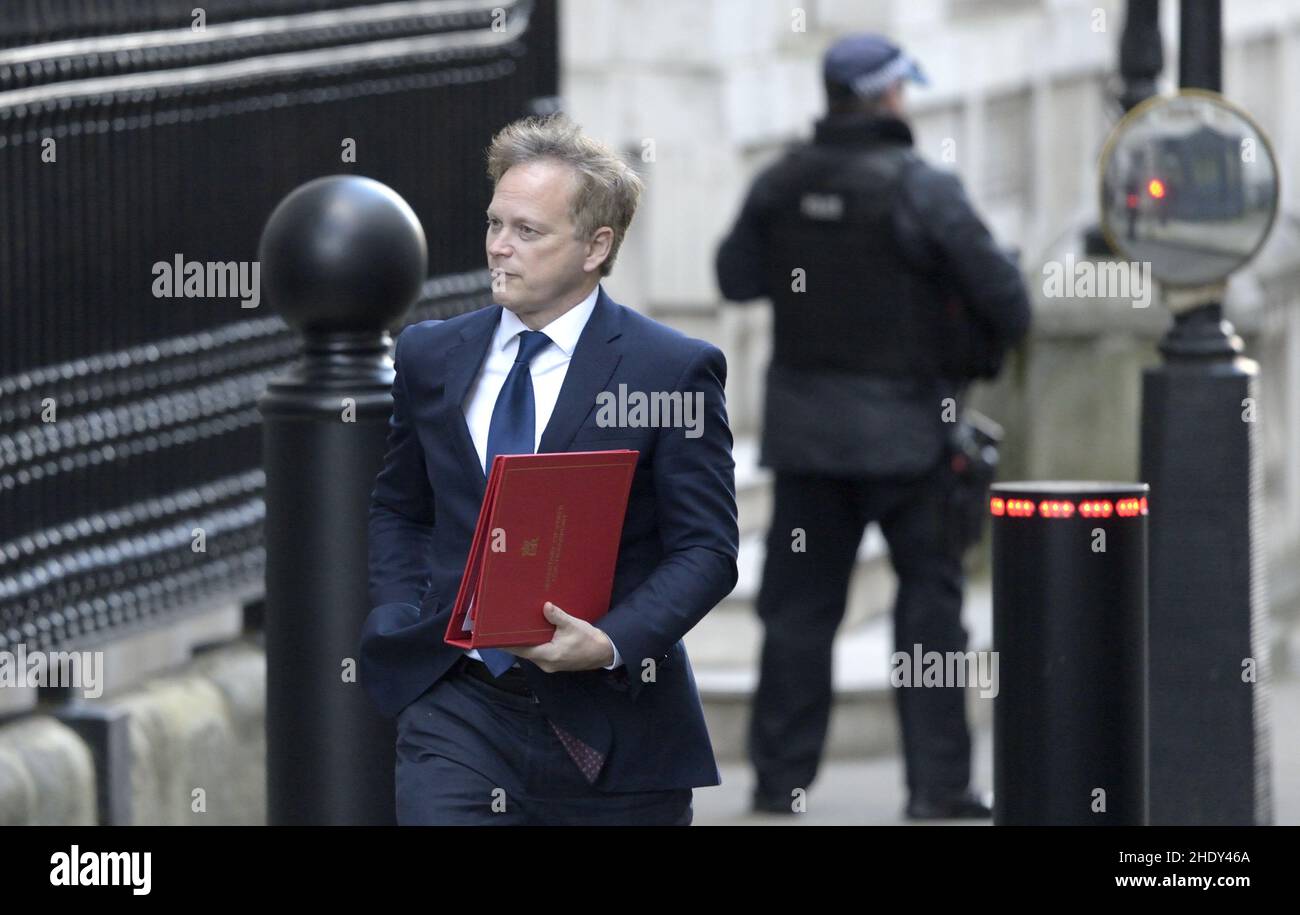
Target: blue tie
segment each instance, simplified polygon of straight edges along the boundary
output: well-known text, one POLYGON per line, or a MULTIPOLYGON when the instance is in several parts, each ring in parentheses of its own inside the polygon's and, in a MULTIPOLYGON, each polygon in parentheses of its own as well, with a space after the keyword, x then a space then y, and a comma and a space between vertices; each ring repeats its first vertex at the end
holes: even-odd
MULTIPOLYGON (((533 454, 535 449, 535 431, 536 415, 534 394, 529 366, 533 358, 551 341, 542 331, 522 331, 519 336, 519 345, 515 361, 497 398, 490 422, 486 453, 486 468, 489 473, 495 456, 499 454, 533 454)), ((515 663, 517 657, 507 651, 483 648, 478 651, 491 673, 498 677, 515 663)))

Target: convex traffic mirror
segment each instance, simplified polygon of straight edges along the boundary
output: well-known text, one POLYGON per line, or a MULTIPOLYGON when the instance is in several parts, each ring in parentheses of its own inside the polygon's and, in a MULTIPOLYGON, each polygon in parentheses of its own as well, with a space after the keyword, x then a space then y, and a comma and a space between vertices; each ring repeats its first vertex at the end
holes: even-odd
POLYGON ((1272 147, 1256 122, 1217 93, 1185 89, 1179 95, 1151 98, 1131 110, 1113 131, 1101 156, 1101 225, 1110 246, 1125 260, 1150 264, 1151 276, 1169 286, 1188 287, 1216 284, 1249 261, 1266 240, 1277 212, 1278 170, 1272 147))

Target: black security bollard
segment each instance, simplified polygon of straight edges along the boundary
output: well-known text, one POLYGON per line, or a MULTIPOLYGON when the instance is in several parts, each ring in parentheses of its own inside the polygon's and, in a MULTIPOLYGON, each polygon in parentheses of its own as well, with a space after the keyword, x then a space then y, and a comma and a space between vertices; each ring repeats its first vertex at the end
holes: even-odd
MULTIPOLYGON (((1255 418, 1260 366, 1244 356, 1244 343, 1223 316, 1223 285, 1189 297, 1159 345, 1164 363, 1143 372, 1141 474, 1161 497, 1162 511, 1151 532, 1150 653, 1150 816, 1152 825, 1270 825, 1273 821, 1269 704, 1271 688, 1262 534, 1262 472, 1255 418)), ((1179 84, 1187 89, 1218 91, 1222 84, 1222 12, 1219 0, 1181 0, 1180 11, 1179 84)), ((1266 238, 1276 213, 1276 168, 1266 136, 1242 114, 1230 127, 1265 151, 1249 179, 1256 195, 1267 189, 1272 200, 1266 223, 1247 207, 1238 218, 1240 224, 1255 218, 1254 249, 1223 270, 1223 276, 1248 262, 1266 238)))
POLYGON ((991 491, 993 574, 994 649, 998 654, 999 684, 994 703, 994 821, 996 825, 1145 825, 1147 818, 1146 663, 1147 536, 1147 485, 1108 483, 1023 482, 996 484, 991 491))
POLYGON ((1165 363, 1144 371, 1141 436, 1141 471, 1168 504, 1151 530, 1150 661, 1151 817, 1152 825, 1269 825, 1273 821, 1267 704, 1271 687, 1260 526, 1262 473, 1252 413, 1258 396, 1258 364, 1242 356, 1243 343, 1223 318, 1219 303, 1211 303, 1179 315, 1159 347, 1165 363))
POLYGON ((356 678, 357 637, 368 608, 367 522, 370 492, 383 459, 393 373, 387 331, 415 301, 426 273, 427 253, 424 232, 413 210, 391 189, 365 177, 335 176, 311 181, 289 194, 271 214, 261 239, 259 256, 266 299, 303 335, 303 358, 270 386, 261 400, 266 488, 267 803, 269 824, 385 825, 394 823, 394 726, 374 710, 356 678))

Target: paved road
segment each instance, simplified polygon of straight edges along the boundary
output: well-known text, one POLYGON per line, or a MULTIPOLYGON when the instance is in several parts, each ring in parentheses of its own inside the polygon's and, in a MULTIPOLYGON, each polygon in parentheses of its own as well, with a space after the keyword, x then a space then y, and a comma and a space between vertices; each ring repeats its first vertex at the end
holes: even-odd
MULTIPOLYGON (((722 786, 695 790, 695 825, 907 825, 901 814, 904 797, 902 764, 900 757, 888 756, 858 762, 837 760, 824 765, 808 794, 806 812, 795 816, 756 816, 748 814, 748 801, 754 777, 746 764, 729 764, 722 767, 722 786)), ((1272 694, 1274 810, 1275 820, 1279 825, 1300 825, 1300 678, 1292 677, 1276 683, 1272 694)), ((991 731, 985 729, 975 734, 974 783, 980 789, 991 790, 991 731)))

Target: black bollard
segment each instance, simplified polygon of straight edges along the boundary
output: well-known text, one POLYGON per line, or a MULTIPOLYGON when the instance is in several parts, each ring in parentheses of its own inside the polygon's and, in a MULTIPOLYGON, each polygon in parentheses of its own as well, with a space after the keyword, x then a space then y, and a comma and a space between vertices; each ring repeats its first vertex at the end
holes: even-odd
MULTIPOLYGON (((1244 356, 1244 344, 1224 317, 1220 291, 1181 311, 1159 345, 1164 364, 1144 371, 1141 434, 1141 471, 1167 506, 1151 530, 1150 677, 1150 816, 1152 825, 1272 825, 1273 812, 1269 706, 1272 680, 1268 644, 1268 614, 1261 526, 1263 477, 1255 420, 1260 366, 1244 356)), ((1179 86, 1218 92, 1222 83, 1222 12, 1219 0, 1184 0, 1180 3, 1179 86)))
POLYGON ((1165 364, 1144 371, 1141 434, 1141 471, 1168 504, 1151 528, 1150 659, 1151 821, 1153 825, 1271 825, 1273 817, 1267 710, 1271 685, 1261 531, 1262 472, 1253 413, 1258 394, 1258 364, 1242 356, 1243 346, 1216 302, 1180 314, 1160 345, 1165 364))
POLYGON ((999 684, 994 703, 994 825, 1145 825, 1147 818, 1146 668, 1147 553, 1147 485, 1141 484, 1072 482, 1001 483, 991 488, 993 564, 994 649, 998 654, 999 684))
POLYGON ((267 804, 270 825, 390 825, 394 823, 394 726, 375 711, 356 679, 357 634, 369 609, 367 538, 369 496, 384 455, 393 376, 388 330, 414 302, 424 281, 427 263, 426 238, 417 216, 400 196, 375 180, 335 175, 310 182, 290 193, 270 215, 258 251, 266 299, 304 336, 302 360, 270 385, 261 400, 266 488, 267 804))

